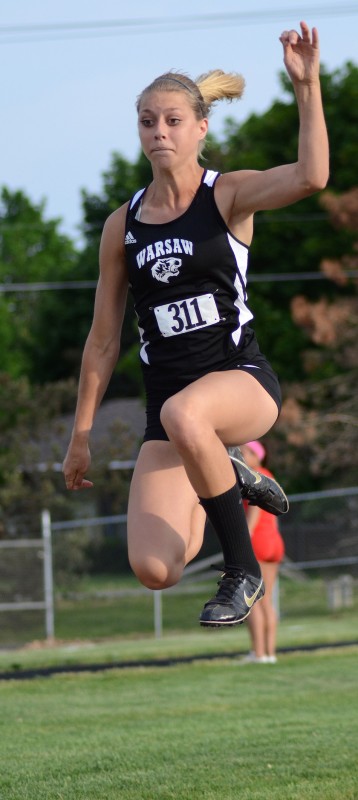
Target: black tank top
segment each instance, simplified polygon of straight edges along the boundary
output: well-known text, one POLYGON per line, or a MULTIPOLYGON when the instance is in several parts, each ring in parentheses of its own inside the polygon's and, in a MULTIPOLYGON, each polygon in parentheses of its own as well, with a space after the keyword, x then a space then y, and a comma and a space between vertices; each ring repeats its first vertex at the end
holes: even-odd
POLYGON ((129 203, 125 233, 125 246, 130 288, 133 295, 141 342, 140 356, 143 364, 163 373, 195 376, 219 369, 240 350, 244 327, 253 316, 246 304, 246 277, 248 258, 248 248, 231 234, 219 212, 214 199, 214 186, 219 173, 205 170, 201 183, 191 204, 184 214, 171 222, 160 224, 143 223, 136 218, 145 189, 138 191, 129 203))

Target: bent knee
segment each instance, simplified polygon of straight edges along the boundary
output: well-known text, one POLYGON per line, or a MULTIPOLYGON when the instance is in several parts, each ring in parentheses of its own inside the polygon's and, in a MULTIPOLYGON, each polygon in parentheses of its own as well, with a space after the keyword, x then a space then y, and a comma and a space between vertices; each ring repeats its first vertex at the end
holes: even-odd
POLYGON ((170 565, 163 562, 157 559, 152 558, 148 558, 144 560, 137 557, 129 558, 131 567, 136 576, 141 583, 148 588, 154 590, 166 589, 178 583, 182 575, 184 564, 174 563, 170 565))
POLYGON ((201 438, 199 434, 200 426, 200 419, 193 403, 182 396, 173 396, 164 402, 161 410, 160 417, 161 422, 170 440, 174 442, 177 447, 185 449, 192 449, 195 445, 196 440, 201 438))

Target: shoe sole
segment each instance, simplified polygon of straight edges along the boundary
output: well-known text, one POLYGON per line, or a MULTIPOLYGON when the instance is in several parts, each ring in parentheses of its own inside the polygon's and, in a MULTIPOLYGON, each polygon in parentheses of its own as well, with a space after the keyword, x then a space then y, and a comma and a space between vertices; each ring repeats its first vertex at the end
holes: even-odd
POLYGON ((208 621, 199 620, 201 626, 206 627, 230 627, 244 623, 251 611, 250 608, 246 615, 237 620, 225 621, 218 621, 212 620, 214 621, 206 620, 208 621))
MULTIPOLYGON (((199 621, 203 628, 222 628, 224 625, 226 628, 231 627, 234 625, 241 625, 247 619, 251 612, 254 606, 251 607, 245 616, 238 619, 228 620, 226 623, 224 619, 222 622, 216 619, 210 620, 211 619, 205 620, 200 619, 199 621)), ((262 597, 263 597, 263 593, 260 598, 259 596, 255 601, 257 604, 262 597)))
POLYGON ((204 627, 224 627, 239 625, 245 622, 251 612, 252 609, 256 602, 258 602, 263 597, 265 593, 265 589, 263 581, 261 579, 261 583, 258 589, 262 591, 257 598, 253 601, 252 605, 248 609, 245 615, 237 619, 225 621, 213 620, 203 620, 199 618, 200 625, 204 627))

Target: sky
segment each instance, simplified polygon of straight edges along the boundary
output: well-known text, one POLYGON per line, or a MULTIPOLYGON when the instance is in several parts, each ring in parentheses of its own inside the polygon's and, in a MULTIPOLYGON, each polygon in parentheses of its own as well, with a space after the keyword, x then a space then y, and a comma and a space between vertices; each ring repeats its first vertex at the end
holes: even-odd
POLYGON ((169 69, 181 70, 193 77, 214 68, 240 72, 246 79, 245 95, 235 104, 220 103, 212 113, 209 127, 218 137, 223 136, 225 118, 230 116, 241 123, 252 113, 262 114, 276 98, 283 98, 278 76, 283 67, 279 35, 283 29, 297 28, 301 19, 318 28, 321 45, 321 61, 329 71, 339 69, 349 60, 358 63, 358 1, 306 0, 300 5, 294 0, 220 0, 183 0, 178 4, 155 0, 138 0, 132 5, 116 0, 62 0, 60 5, 43 0, 0 0, 0 69, 1 81, 0 186, 23 190, 34 204, 45 202, 45 219, 61 218, 60 230, 80 244, 79 226, 82 218, 81 191, 101 193, 103 172, 109 168, 112 153, 118 152, 131 162, 139 155, 135 102, 138 95, 156 76, 169 69), (9 27, 98 22, 97 28, 35 32, 10 31, 9 27), (222 20, 223 14, 250 14, 235 21, 222 20), (136 21, 125 33, 114 21, 136 21), (216 15, 216 21, 204 24, 195 18, 216 15), (191 22, 184 24, 178 18, 189 17, 191 22), (113 22, 110 28, 103 27, 104 22, 113 22))

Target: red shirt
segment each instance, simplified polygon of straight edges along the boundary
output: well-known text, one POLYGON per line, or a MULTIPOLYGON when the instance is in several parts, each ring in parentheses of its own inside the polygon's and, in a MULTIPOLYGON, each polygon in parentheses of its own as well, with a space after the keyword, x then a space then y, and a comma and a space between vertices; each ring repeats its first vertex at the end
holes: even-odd
MULTIPOLYGON (((276 516, 262 509, 259 509, 259 516, 251 537, 252 544, 255 555, 258 561, 269 562, 281 562, 285 552, 283 539, 280 533, 276 516)), ((260 466, 257 471, 269 477, 274 478, 272 474, 267 468, 260 466)), ((245 511, 248 506, 248 502, 244 501, 245 511)))

